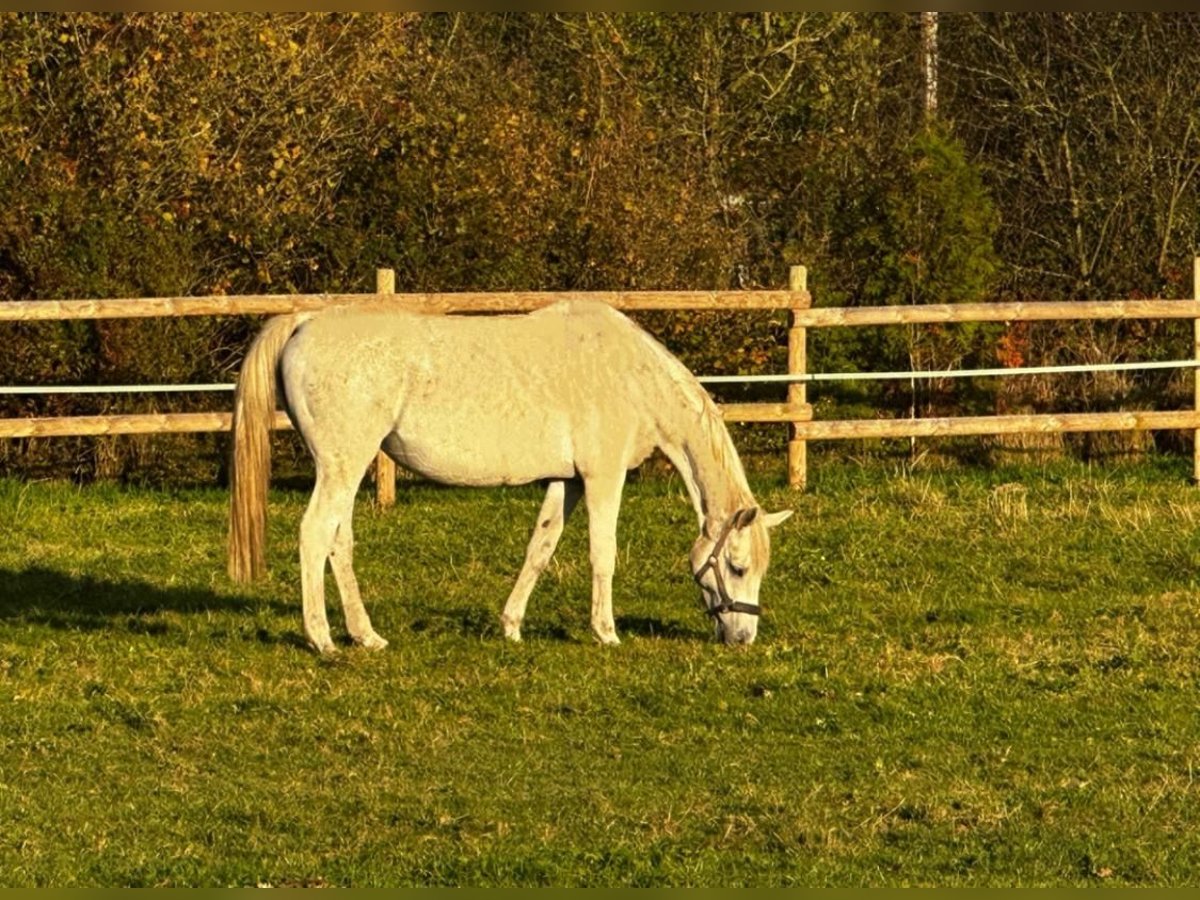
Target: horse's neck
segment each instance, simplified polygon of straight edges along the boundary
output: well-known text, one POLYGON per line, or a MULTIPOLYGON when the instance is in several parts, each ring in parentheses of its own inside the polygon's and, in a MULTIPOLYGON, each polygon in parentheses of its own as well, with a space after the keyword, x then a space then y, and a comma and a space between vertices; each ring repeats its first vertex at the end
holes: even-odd
POLYGON ((683 478, 697 515, 701 529, 710 531, 738 510, 755 504, 736 450, 714 405, 705 397, 704 409, 700 417, 688 416, 687 423, 671 446, 663 448, 683 478))

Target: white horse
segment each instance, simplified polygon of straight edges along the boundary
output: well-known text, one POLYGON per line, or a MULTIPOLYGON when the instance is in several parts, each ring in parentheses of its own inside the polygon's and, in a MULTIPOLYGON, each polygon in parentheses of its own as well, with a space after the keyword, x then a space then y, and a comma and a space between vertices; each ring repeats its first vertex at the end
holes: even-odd
POLYGON ((363 606, 352 565, 352 509, 360 481, 380 447, 399 464, 441 484, 481 486, 549 481, 521 571, 500 617, 505 636, 519 641, 527 600, 556 546, 566 520, 582 495, 588 508, 592 589, 591 628, 601 643, 617 644, 611 589, 616 552, 616 523, 626 473, 659 448, 680 472, 702 529, 691 553, 691 567, 720 640, 732 644, 750 643, 756 635, 759 587, 769 560, 768 529, 787 519, 791 511, 768 514, 758 508, 718 409, 700 384, 676 358, 629 319, 602 303, 569 301, 519 316, 465 317, 420 314, 372 306, 348 306, 275 318, 265 324, 242 365, 235 401, 229 572, 235 581, 246 581, 264 572, 265 512, 269 469, 269 429, 280 387, 286 410, 315 459, 316 485, 299 531, 304 623, 307 638, 320 653, 334 651, 324 601, 325 562, 331 562, 351 640, 370 648, 384 647, 363 606))

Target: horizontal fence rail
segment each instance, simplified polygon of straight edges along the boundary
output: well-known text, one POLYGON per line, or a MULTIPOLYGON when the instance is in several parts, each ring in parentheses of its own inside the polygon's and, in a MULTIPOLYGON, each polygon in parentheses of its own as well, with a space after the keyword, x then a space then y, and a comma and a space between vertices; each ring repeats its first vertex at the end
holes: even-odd
POLYGON ((796 313, 797 322, 805 327, 870 326, 957 323, 1160 319, 1200 319, 1200 301, 1181 299, 1160 300, 1058 301, 991 303, 935 304, 907 306, 829 308, 812 308, 796 313))
MULTIPOLYGON (((142 434, 228 432, 231 428, 232 412, 199 412, 195 413, 153 413, 11 419, 0 419, 0 438, 35 438, 142 434)), ((291 424, 285 413, 277 412, 272 427, 276 429, 291 429, 291 424)))
POLYGON ((238 315, 272 315, 318 310, 340 305, 372 303, 429 313, 516 313, 532 311, 565 300, 584 298, 599 301, 624 311, 747 310, 786 310, 794 307, 798 299, 791 291, 641 291, 637 292, 583 292, 437 293, 265 295, 126 299, 13 301, 0 304, 0 321, 50 321, 98 319, 238 315))
POLYGON ((793 291, 648 291, 644 292, 405 293, 388 295, 368 294, 264 295, 96 300, 54 300, 0 302, 0 321, 52 321, 94 319, 240 315, 272 315, 315 310, 352 303, 377 302, 417 311, 447 313, 516 313, 530 311, 567 299, 587 298, 604 302, 623 311, 740 310, 793 310, 793 327, 814 328, 846 326, 1031 321, 1070 321, 1116 319, 1200 319, 1200 300, 1045 301, 1041 302, 940 304, 899 307, 800 308, 793 291))
MULTIPOLYGON (((0 438, 31 438, 135 434, 227 432, 231 427, 231 412, 200 412, 196 413, 145 413, 139 414, 0 419, 0 438)), ((786 423, 795 421, 796 412, 785 403, 749 403, 745 404, 725 404, 720 407, 725 420, 749 423, 786 423)), ((279 412, 272 426, 277 429, 288 429, 292 426, 285 413, 279 412)))
POLYGON ((802 432, 806 439, 870 439, 993 435, 1025 433, 1054 433, 1096 431, 1194 429, 1200 428, 1200 410, 1171 411, 1039 414, 904 419, 834 420, 813 421, 803 424, 802 432))

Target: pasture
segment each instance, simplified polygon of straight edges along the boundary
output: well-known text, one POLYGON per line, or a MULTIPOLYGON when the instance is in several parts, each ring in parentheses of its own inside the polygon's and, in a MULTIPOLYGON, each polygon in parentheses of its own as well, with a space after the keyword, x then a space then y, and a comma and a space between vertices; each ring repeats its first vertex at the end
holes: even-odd
MULTIPOLYGON (((309 491, 277 486, 270 498, 269 580, 243 589, 225 577, 226 492, 0 481, 0 886, 809 885, 1168 885, 1194 883, 1200 872, 1200 832, 1195 828, 1200 742, 1199 489, 1187 484, 1190 461, 935 469, 815 459, 808 493, 795 497, 774 470, 750 475, 764 508, 798 507, 775 535, 758 642, 746 649, 715 645, 685 559, 697 525, 679 478, 647 475, 628 484, 619 522, 615 608, 620 647, 597 646, 589 633, 586 517, 577 513, 531 602, 521 645, 502 639, 497 615, 520 565, 542 494, 536 487, 467 491, 403 481, 395 510, 376 511, 362 492, 355 521, 359 577, 375 626, 392 644, 378 654, 349 646, 325 659, 304 647, 295 534, 309 491)), ((345 638, 334 591, 328 592, 335 640, 345 638)))

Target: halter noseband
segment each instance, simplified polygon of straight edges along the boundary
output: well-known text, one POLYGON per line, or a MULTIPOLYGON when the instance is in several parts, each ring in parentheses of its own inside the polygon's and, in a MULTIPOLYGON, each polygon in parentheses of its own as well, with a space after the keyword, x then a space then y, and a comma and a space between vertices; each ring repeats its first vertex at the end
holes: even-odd
POLYGON ((726 522, 706 561, 694 574, 694 580, 703 587, 702 579, 710 567, 714 572, 720 603, 706 608, 706 613, 714 618, 725 612, 732 612, 758 616, 762 612, 758 605, 733 600, 728 594, 718 561, 720 553, 739 516, 736 512, 726 522))

